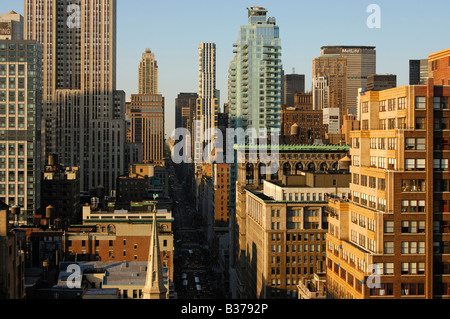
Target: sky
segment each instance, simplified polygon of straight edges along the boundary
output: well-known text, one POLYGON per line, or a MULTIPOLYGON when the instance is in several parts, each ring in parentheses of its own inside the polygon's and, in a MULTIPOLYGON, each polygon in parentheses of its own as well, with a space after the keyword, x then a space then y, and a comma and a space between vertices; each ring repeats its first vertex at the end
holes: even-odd
MULTIPOLYGON (((221 92, 220 106, 227 102, 228 67, 233 58, 233 44, 237 39, 239 27, 248 24, 246 7, 259 6, 268 9, 268 16, 276 18, 282 44, 282 63, 285 74, 305 74, 307 90, 311 90, 312 60, 320 55, 320 48, 325 45, 362 45, 375 46, 377 51, 377 74, 396 74, 398 86, 407 85, 409 80, 409 60, 426 58, 431 53, 450 48, 450 38, 448 34, 448 16, 450 0, 431 0, 427 1, 409 0, 326 0, 314 1, 292 0, 229 0, 225 1, 209 0, 117 0, 117 90, 125 90, 127 97, 138 92, 138 66, 143 52, 149 47, 155 54, 159 69, 159 93, 165 97, 165 110, 166 136, 170 137, 175 121, 175 99, 180 92, 198 92, 198 45, 203 42, 215 42, 217 50, 217 87, 221 92), (380 10, 380 28, 369 28, 366 23, 371 13, 366 10, 370 4, 377 4, 380 10)), ((14 11, 23 14, 23 0, 0 0, 0 13, 14 11)))

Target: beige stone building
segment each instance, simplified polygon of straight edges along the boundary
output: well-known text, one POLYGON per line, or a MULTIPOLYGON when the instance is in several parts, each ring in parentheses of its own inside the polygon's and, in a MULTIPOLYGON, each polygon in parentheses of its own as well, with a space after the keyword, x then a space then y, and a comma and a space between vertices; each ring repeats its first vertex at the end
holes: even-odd
POLYGON ((307 278, 311 280, 316 272, 321 271, 316 267, 325 261, 325 236, 328 228, 326 210, 328 195, 336 192, 340 198, 348 198, 350 177, 348 171, 332 173, 305 173, 295 176, 284 176, 281 182, 274 182, 264 181, 263 191, 251 190, 246 190, 246 252, 248 260, 248 275, 246 284, 249 298, 297 298, 297 285, 307 278))
POLYGON ((303 174, 303 172, 330 171, 338 170, 340 163, 339 161, 345 157, 349 149, 349 146, 323 145, 280 145, 278 148, 277 170, 271 174, 264 170, 266 164, 261 161, 255 154, 251 155, 249 147, 237 147, 238 159, 242 156, 237 165, 236 200, 236 204, 235 209, 231 208, 230 217, 230 281, 233 298, 247 298, 256 295, 256 288, 249 288, 249 261, 250 257, 247 245, 247 195, 248 191, 257 191, 262 192, 264 181, 281 181, 283 176, 303 174))
POLYGON ((149 49, 146 49, 144 53, 142 54, 142 58, 139 65, 139 94, 158 94, 158 67, 157 62, 155 58, 155 54, 149 49))

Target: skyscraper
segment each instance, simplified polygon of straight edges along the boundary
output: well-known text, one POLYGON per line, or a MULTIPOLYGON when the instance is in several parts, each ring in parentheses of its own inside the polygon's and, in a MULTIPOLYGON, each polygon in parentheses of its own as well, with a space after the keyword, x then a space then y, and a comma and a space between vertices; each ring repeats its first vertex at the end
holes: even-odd
MULTIPOLYGON (((202 161, 204 146, 214 140, 214 134, 209 134, 207 130, 218 128, 217 118, 219 111, 219 107, 216 86, 216 47, 215 43, 201 43, 199 46, 199 83, 197 104, 196 113, 197 129, 195 134, 194 151, 194 158, 198 161, 202 161)), ((211 154, 212 148, 205 149, 206 154, 211 154)))
POLYGON ((326 108, 336 108, 340 110, 340 120, 348 111, 348 102, 347 98, 348 94, 347 85, 348 76, 347 59, 335 54, 333 55, 323 55, 317 58, 313 59, 313 105, 315 110, 322 110, 326 108))
MULTIPOLYGON (((371 46, 323 46, 321 49, 321 53, 320 57, 325 57, 334 55, 346 59, 346 82, 345 86, 346 90, 346 101, 344 102, 346 106, 346 112, 341 116, 349 114, 356 114, 358 91, 360 88, 365 89, 367 85, 367 77, 372 74, 376 74, 376 52, 375 47, 371 46)), ((315 74, 313 69, 313 79, 315 74)), ((330 107, 337 107, 339 106, 334 106, 330 105, 330 107)), ((326 76, 326 74, 322 74, 322 76, 326 76)))
POLYGON ((158 68, 154 53, 152 53, 150 49, 146 49, 142 56, 139 67, 139 94, 158 94, 158 68))
POLYGON ((294 105, 294 97, 295 93, 305 93, 305 75, 303 74, 298 74, 292 73, 294 74, 290 74, 284 75, 283 81, 284 81, 283 93, 284 95, 284 104, 285 104, 289 107, 293 107, 294 105))
POLYGON ((429 74, 428 69, 428 59, 422 59, 418 60, 410 60, 409 63, 409 85, 425 85, 429 74))
POLYGON ((16 40, 0 40, 0 200, 11 206, 20 206, 20 214, 17 219, 20 224, 31 223, 35 212, 41 207, 41 171, 43 164, 41 156, 41 67, 42 51, 41 47, 36 41, 16 40))
POLYGON ((123 147, 125 139, 125 127, 123 116, 125 93, 116 89, 116 0, 99 0, 94 3, 87 0, 71 1, 25 0, 25 38, 38 41, 43 46, 42 78, 43 122, 42 129, 44 144, 43 154, 55 153, 62 162, 69 166, 79 166, 80 170, 81 190, 86 191, 101 184, 108 191, 114 189, 116 177, 120 175, 124 167, 123 147))
MULTIPOLYGON (((229 66, 228 93, 229 127, 235 129, 241 128, 245 130, 253 127, 258 135, 261 129, 266 130, 268 134, 279 134, 281 127, 282 68, 281 57, 281 40, 279 36, 279 28, 274 17, 267 18, 267 10, 262 7, 248 7, 248 24, 240 27, 237 41, 233 46, 235 55, 229 66)), ((231 165, 230 180, 230 205, 235 206, 235 184, 237 177, 237 168, 236 163, 231 165)), ((238 139, 233 140, 226 143, 236 143, 238 139)))
POLYGON ((252 126, 258 134, 260 129, 280 129, 282 69, 281 58, 281 40, 279 36, 279 28, 274 17, 267 18, 267 9, 260 7, 248 7, 248 25, 240 26, 238 40, 234 45, 235 59, 230 63, 229 74, 229 108, 230 126, 234 128, 241 128, 246 129, 252 126))
POLYGON ((164 97, 159 94, 131 94, 131 103, 128 115, 131 123, 131 143, 142 143, 143 163, 153 163, 156 165, 164 165, 164 109, 164 97))
POLYGON ((23 36, 24 26, 24 20, 23 16, 11 10, 8 14, 2 14, 0 17, 0 40, 23 40, 24 34, 23 36))

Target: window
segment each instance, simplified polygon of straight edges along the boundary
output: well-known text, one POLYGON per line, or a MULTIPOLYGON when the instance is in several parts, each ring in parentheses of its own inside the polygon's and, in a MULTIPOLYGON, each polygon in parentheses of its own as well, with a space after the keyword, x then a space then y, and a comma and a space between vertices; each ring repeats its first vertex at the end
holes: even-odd
POLYGON ((402 192, 425 192, 425 180, 402 180, 402 192))
POLYGON ((415 124, 416 122, 415 128, 418 129, 425 129, 425 118, 423 117, 416 117, 416 119, 415 124))
POLYGON ((394 222, 392 221, 385 221, 384 224, 384 233, 391 234, 389 233, 394 233, 394 222))
POLYGON ((401 97, 403 98, 399 98, 398 101, 398 107, 399 111, 401 109, 406 109, 406 97, 401 97))
POLYGON ((407 159, 409 158, 405 159, 405 170, 408 171, 421 171, 425 170, 425 159, 407 159))
POLYGON ((425 109, 426 107, 426 97, 416 97, 416 101, 415 108, 418 109, 425 109))
POLYGON ((434 159, 433 162, 433 167, 435 171, 447 171, 448 169, 448 159, 434 159))
POLYGON ((391 150, 396 150, 396 138, 388 138, 388 149, 391 150))
POLYGON ((426 148, 426 143, 425 138, 406 138, 405 141, 405 150, 425 150, 426 148))
POLYGON ((382 112, 386 111, 386 101, 380 101, 379 107, 379 111, 382 112))
POLYGON ((394 99, 389 99, 388 102, 388 111, 392 111, 396 109, 395 108, 396 104, 395 106, 396 100, 394 99))
POLYGON ((387 254, 393 254, 394 252, 394 243, 392 242, 384 242, 384 253, 387 254))

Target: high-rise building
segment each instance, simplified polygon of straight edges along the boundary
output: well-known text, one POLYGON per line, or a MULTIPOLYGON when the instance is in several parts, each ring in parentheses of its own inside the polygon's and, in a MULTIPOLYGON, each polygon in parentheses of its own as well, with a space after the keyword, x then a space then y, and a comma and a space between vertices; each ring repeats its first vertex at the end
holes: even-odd
POLYGON ((131 94, 131 103, 128 112, 131 124, 131 143, 142 143, 143 163, 153 163, 156 165, 164 165, 164 97, 159 94, 131 94))
POLYGON ((279 28, 274 17, 267 18, 267 9, 260 7, 248 7, 248 25, 240 26, 238 40, 234 45, 235 59, 230 63, 229 74, 229 106, 230 128, 255 128, 257 135, 260 129, 275 130, 280 130, 281 90, 282 77, 281 50, 281 40, 279 36, 279 28))
POLYGON ((11 206, 19 205, 21 209, 18 221, 22 224, 33 221, 33 216, 41 207, 41 175, 43 164, 41 153, 41 70, 42 48, 36 41, 28 40, 0 40, 0 200, 11 206))
POLYGON ((425 85, 429 74, 428 69, 428 59, 422 59, 418 60, 410 60, 409 63, 409 85, 425 85))
POLYGON ((284 75, 283 81, 284 81, 283 91, 284 97, 284 104, 285 104, 289 107, 290 107, 294 106, 294 97, 295 93, 305 93, 305 75, 303 74, 286 74, 288 75, 284 75))
POLYGON ((194 158, 200 163, 204 157, 203 151, 208 155, 214 156, 212 147, 209 147, 214 139, 215 134, 209 130, 218 128, 218 124, 219 102, 216 87, 216 47, 215 43, 201 43, 199 46, 199 81, 198 96, 195 117, 196 125, 194 131, 194 158), (205 145, 209 145, 207 149, 205 149, 205 145))
MULTIPOLYGON (((328 85, 328 77, 320 76, 314 76, 312 82, 312 88, 313 110, 322 110, 329 107, 330 88, 328 85)), ((336 91, 333 89, 333 101, 336 101, 335 96, 336 91)), ((342 89, 339 91, 344 96, 342 89)))
POLYGON ((347 86, 348 76, 347 59, 339 55, 331 55, 327 54, 314 59, 313 60, 313 101, 314 109, 318 110, 322 110, 326 108, 338 108, 340 111, 340 120, 348 111, 348 102, 347 98, 348 94, 347 86))
MULTIPOLYGON (((262 7, 248 7, 248 25, 240 26, 237 42, 233 45, 235 56, 229 67, 228 92, 229 128, 246 130, 252 127, 259 136, 261 130, 266 130, 267 134, 279 134, 281 129, 281 109, 282 85, 281 40, 279 36, 279 27, 276 23, 276 19, 272 17, 267 17, 267 10, 262 7)), ((234 207, 236 202, 235 193, 236 189, 237 169, 236 162, 230 166, 230 205, 234 207)), ((233 140, 226 143, 236 143, 238 139, 233 140)))
POLYGON ((2 14, 0 17, 0 40, 23 40, 24 36, 24 20, 23 16, 11 10, 8 14, 2 14))
POLYGON ((336 54, 347 59, 347 80, 346 84, 347 94, 346 100, 347 106, 347 113, 343 115, 352 114, 356 114, 358 91, 360 88, 365 89, 367 85, 367 77, 372 74, 376 74, 376 52, 375 47, 371 46, 323 46, 321 49, 321 56, 332 54, 336 54))
POLYGON ((123 115, 125 99, 125 92, 116 90, 116 0, 101 0, 94 2, 86 0, 81 0, 74 3, 67 1, 49 0, 25 0, 25 24, 24 33, 26 39, 38 41, 42 46, 43 53, 42 68, 42 96, 43 122, 42 129, 44 146, 43 154, 57 154, 60 160, 68 166, 79 166, 82 192, 101 184, 108 191, 115 188, 116 177, 120 175, 124 167, 124 154, 123 147, 126 135, 123 115))
POLYGON ((142 58, 139 65, 139 94, 158 94, 158 66, 155 57, 154 53, 152 53, 150 49, 146 49, 144 53, 142 54, 142 58))
POLYGON ((381 91, 368 91, 361 94, 361 130, 349 132, 353 143, 350 153, 352 161, 351 169, 352 179, 350 186, 352 197, 346 201, 330 199, 329 231, 327 235, 327 287, 330 298, 373 299, 388 298, 393 299, 448 298, 450 294, 450 281, 448 277, 450 261, 449 254, 450 213, 448 192, 449 188, 448 170, 450 137, 446 133, 449 127, 450 87, 434 83, 434 78, 429 78, 426 85, 405 86, 381 91))
POLYGON ((190 130, 189 123, 193 123, 194 118, 196 110, 196 105, 198 97, 198 93, 179 93, 175 101, 175 128, 185 128, 190 130))
POLYGON ((367 77, 367 89, 368 91, 372 90, 379 91, 387 89, 394 88, 397 86, 397 76, 392 74, 385 74, 387 75, 379 74, 372 74, 367 77))

